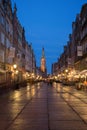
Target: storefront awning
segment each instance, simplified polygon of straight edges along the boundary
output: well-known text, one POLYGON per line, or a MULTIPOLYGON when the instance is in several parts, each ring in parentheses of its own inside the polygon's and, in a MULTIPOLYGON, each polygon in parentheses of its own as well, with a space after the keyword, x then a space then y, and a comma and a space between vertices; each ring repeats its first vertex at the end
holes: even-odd
POLYGON ((8 71, 1 69, 0 68, 0 73, 4 74, 5 73, 8 71))
POLYGON ((84 70, 82 71, 78 74, 83 75, 87 74, 87 70, 84 70))

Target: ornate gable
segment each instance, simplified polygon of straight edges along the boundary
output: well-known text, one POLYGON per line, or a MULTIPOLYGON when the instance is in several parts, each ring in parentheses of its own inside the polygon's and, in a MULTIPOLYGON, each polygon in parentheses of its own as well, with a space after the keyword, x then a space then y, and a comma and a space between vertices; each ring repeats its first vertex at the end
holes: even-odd
POLYGON ((2 0, 3 6, 6 13, 10 20, 12 20, 12 11, 11 0, 2 0))

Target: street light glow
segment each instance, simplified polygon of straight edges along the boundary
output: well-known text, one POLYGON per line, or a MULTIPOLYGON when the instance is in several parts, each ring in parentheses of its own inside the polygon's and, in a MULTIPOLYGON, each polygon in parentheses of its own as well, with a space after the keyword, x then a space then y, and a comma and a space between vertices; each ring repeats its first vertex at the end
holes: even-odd
POLYGON ((16 69, 17 67, 16 63, 15 65, 14 63, 13 68, 16 69))

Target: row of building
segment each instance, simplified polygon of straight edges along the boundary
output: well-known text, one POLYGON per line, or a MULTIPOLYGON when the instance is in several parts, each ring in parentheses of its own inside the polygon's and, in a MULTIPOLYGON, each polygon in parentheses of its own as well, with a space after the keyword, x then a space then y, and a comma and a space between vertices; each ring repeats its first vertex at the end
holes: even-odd
POLYGON ((18 19, 17 14, 17 8, 15 3, 14 8, 15 9, 12 9, 12 5, 10 0, 0 0, 0 83, 4 82, 9 83, 13 82, 12 81, 12 80, 16 80, 14 76, 16 75, 16 72, 18 72, 18 77, 16 76, 19 80, 19 81, 23 81, 23 80, 28 73, 35 73, 36 69, 36 62, 35 55, 32 46, 31 42, 30 44, 26 41, 25 32, 24 27, 23 27, 18 19))
POLYGON ((71 71, 74 72, 72 71, 80 72, 87 69, 87 3, 83 5, 79 14, 78 13, 74 22, 72 22, 72 32, 73 33, 69 34, 69 42, 68 40, 67 45, 64 46, 64 50, 62 54, 60 56, 57 62, 52 64, 52 74, 56 75, 65 72, 65 70, 71 71))

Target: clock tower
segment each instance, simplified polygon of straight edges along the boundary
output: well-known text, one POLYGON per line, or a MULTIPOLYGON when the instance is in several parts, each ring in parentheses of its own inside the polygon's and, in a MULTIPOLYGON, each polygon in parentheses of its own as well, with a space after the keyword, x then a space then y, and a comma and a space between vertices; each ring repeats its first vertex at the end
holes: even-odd
POLYGON ((42 52, 41 63, 41 68, 40 66, 42 74, 43 75, 45 76, 46 74, 46 60, 45 55, 44 48, 42 48, 42 52))

